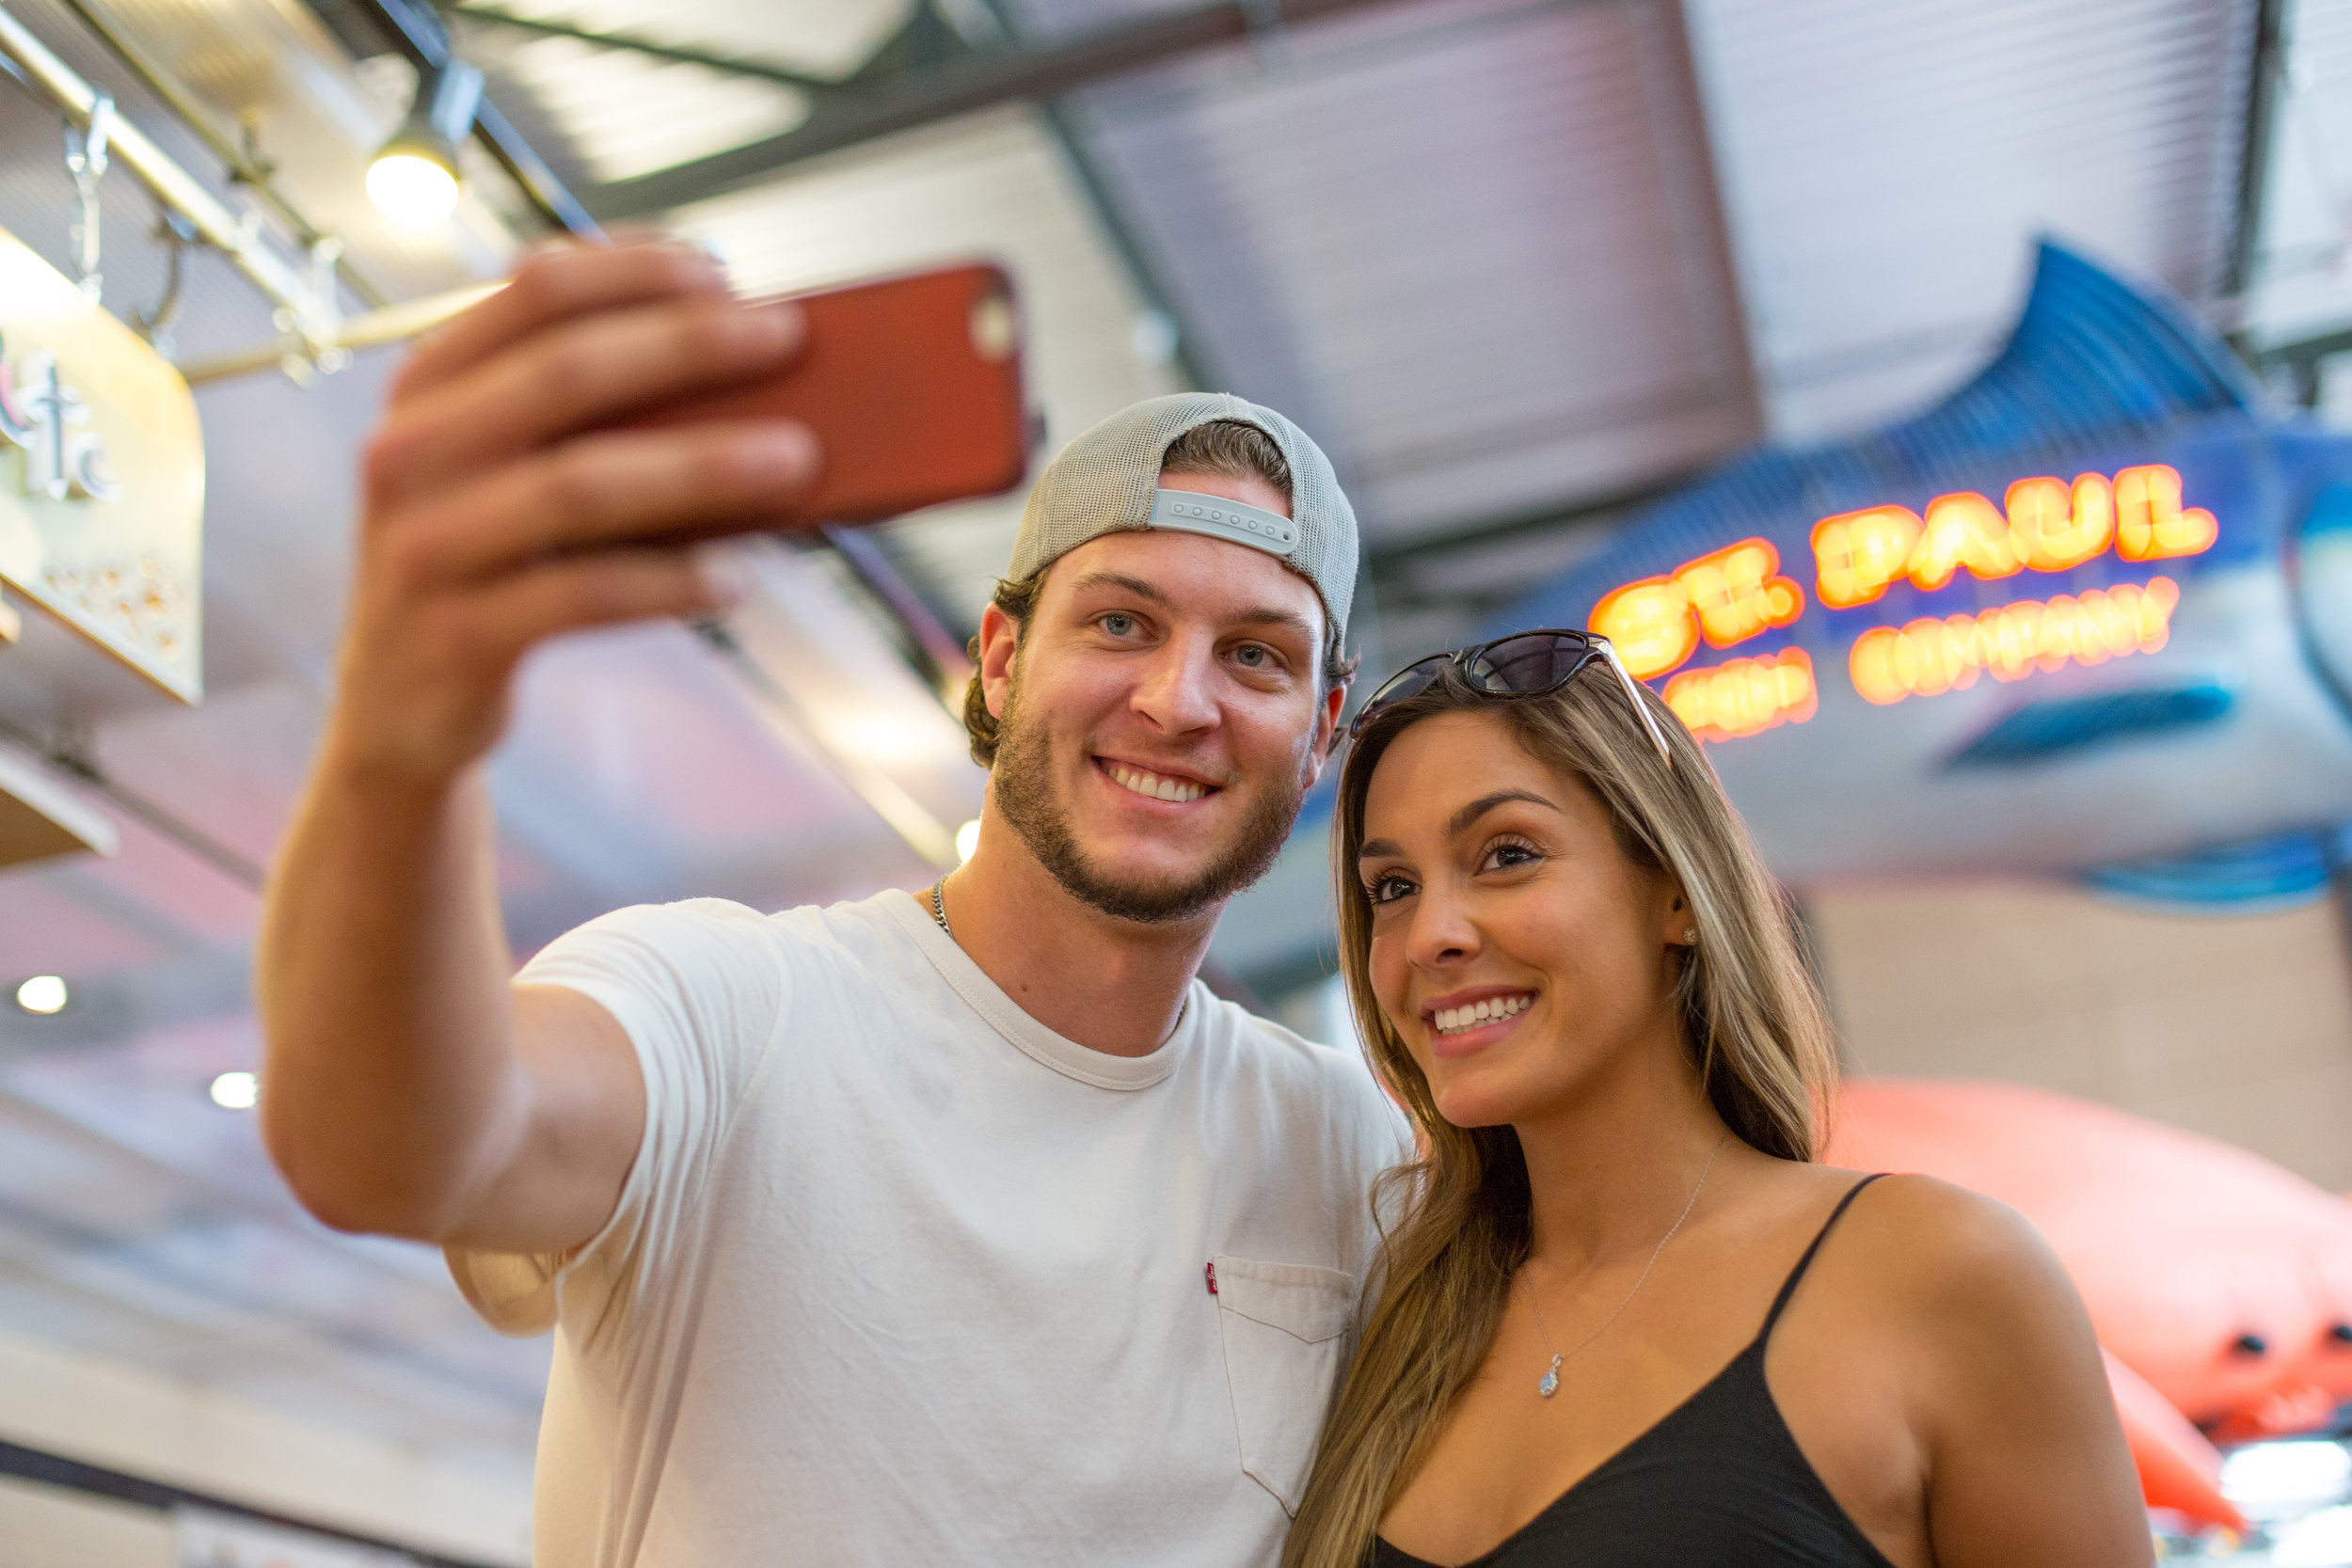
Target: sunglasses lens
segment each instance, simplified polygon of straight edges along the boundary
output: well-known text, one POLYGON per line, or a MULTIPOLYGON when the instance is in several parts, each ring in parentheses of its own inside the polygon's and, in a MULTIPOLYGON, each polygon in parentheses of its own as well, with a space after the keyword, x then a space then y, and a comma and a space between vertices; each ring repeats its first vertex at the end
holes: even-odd
POLYGON ((1465 674, 1482 691, 1499 694, 1532 695, 1552 690, 1564 684, 1596 656, 1592 642, 1580 635, 1555 632, 1536 632, 1510 638, 1493 644, 1470 663, 1465 674))
POLYGON ((1439 655, 1420 660, 1394 674, 1372 694, 1359 712, 1351 727, 1351 733, 1359 730, 1382 708, 1416 696, 1426 690, 1439 676, 1447 661, 1447 656, 1439 655))

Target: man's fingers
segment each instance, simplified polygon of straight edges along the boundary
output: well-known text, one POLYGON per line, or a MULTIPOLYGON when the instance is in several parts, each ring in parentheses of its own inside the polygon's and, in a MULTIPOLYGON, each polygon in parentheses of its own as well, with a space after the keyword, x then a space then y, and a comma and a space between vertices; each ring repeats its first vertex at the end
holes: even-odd
POLYGON ((493 471, 419 508, 402 520, 397 538, 386 541, 389 568, 411 588, 461 580, 502 571, 537 557, 679 532, 708 534, 712 525, 771 518, 815 481, 820 461, 815 439, 803 426, 778 421, 720 423, 588 436, 493 471))
POLYGON ((481 467, 528 451, 552 439, 667 400, 736 384, 785 367, 799 346, 803 327, 799 309, 786 304, 746 308, 717 299, 671 300, 607 312, 552 326, 413 402, 398 406, 371 447, 367 460, 370 493, 379 501, 449 484, 481 467))
POLYGON ((506 287, 421 341, 397 376, 393 390, 394 403, 427 392, 521 340, 554 324, 585 314, 680 297, 723 298, 728 291, 723 273, 707 255, 671 242, 642 242, 614 246, 556 245, 533 253, 519 265, 506 287))
POLYGON ((722 578, 706 569, 695 552, 684 548, 606 551, 546 563, 468 595, 459 619, 475 652, 508 667, 537 642, 566 632, 654 618, 705 615, 726 609, 733 592, 722 578))

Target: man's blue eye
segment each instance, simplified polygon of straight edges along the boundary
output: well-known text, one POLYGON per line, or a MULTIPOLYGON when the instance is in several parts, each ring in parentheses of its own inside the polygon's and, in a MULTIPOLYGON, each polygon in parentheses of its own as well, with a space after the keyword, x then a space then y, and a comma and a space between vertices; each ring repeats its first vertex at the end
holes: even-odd
POLYGON ((1101 624, 1107 632, 1114 636, 1125 636, 1132 632, 1134 626, 1133 618, 1125 614, 1114 613, 1104 617, 1101 624))
POLYGON ((1266 648, 1254 644, 1247 644, 1236 650, 1236 657, 1247 668, 1263 668, 1269 657, 1266 648))

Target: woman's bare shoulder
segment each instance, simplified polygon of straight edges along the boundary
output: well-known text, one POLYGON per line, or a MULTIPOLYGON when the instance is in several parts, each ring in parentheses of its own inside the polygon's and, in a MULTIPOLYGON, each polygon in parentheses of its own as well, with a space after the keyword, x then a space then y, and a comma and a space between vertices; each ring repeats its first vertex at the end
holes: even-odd
MULTIPOLYGON (((1879 1309, 1932 1322, 1940 1338, 1973 1328, 2016 1342, 2014 1336, 2042 1337, 2057 1323, 2071 1324, 2082 1312, 2076 1292, 2054 1253, 2026 1216, 1994 1199, 1923 1174, 1883 1175, 1858 1196, 1841 1224, 1842 1275, 1865 1288, 1879 1309)), ((1826 1174, 1857 1183, 1863 1173, 1824 1170, 1826 1174)))

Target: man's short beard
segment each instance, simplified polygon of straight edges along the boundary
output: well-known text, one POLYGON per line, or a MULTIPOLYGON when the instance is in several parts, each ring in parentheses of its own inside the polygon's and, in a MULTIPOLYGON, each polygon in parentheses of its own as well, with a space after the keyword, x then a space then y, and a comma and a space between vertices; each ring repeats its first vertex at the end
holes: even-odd
POLYGON ((1087 860, 1072 830, 1066 802, 1059 798, 1053 770, 1049 737, 1041 724, 1023 721, 1016 693, 1009 691, 993 768, 995 802, 1000 813, 1033 855, 1069 894, 1087 905, 1115 918, 1148 924, 1180 923, 1219 905, 1258 880, 1276 862, 1304 800, 1305 780, 1297 776, 1271 784, 1241 822, 1232 841, 1188 879, 1154 882, 1116 879, 1087 860))

